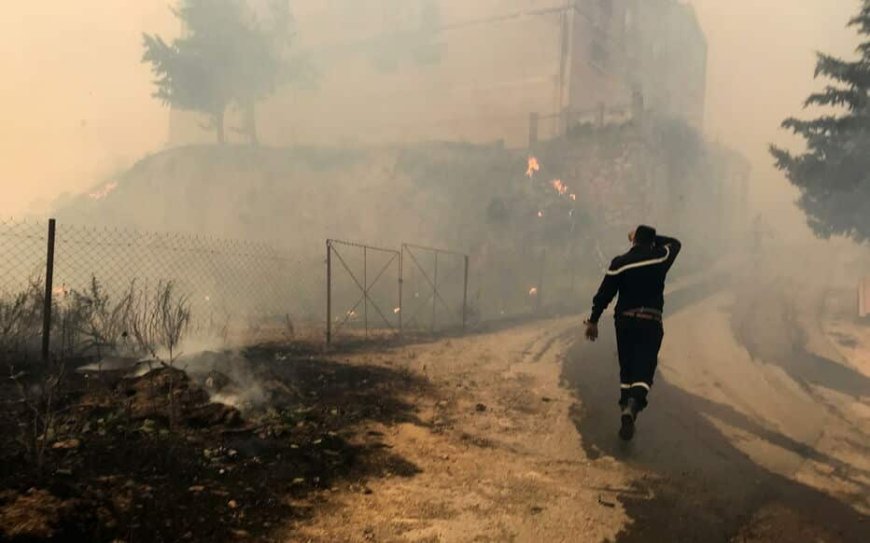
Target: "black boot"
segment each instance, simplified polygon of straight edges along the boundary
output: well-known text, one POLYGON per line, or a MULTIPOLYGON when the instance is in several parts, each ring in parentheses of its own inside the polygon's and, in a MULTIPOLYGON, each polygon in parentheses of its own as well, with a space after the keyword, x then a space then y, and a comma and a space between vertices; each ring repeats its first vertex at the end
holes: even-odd
POLYGON ((638 410, 637 405, 637 400, 634 398, 629 398, 625 403, 621 413, 621 427, 619 431, 620 438, 626 441, 631 440, 634 434, 635 428, 635 422, 638 410))

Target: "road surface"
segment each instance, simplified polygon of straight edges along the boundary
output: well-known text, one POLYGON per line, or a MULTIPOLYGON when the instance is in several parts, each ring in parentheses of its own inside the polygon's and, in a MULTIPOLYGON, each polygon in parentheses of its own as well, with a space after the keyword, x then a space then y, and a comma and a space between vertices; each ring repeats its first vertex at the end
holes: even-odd
POLYGON ((614 332, 607 322, 597 343, 576 343, 565 362, 564 377, 581 401, 573 416, 587 454, 593 458, 607 454, 650 475, 634 483, 635 492, 619 496, 631 521, 619 532, 616 541, 867 541, 870 530, 870 464, 867 408, 870 397, 870 379, 843 360, 833 360, 807 350, 813 342, 824 343, 821 334, 802 323, 801 306, 760 296, 762 291, 716 278, 667 295, 665 337, 658 376, 650 400, 650 408, 640 415, 636 439, 627 445, 616 439, 618 383, 614 332))
POLYGON ((381 365, 423 376, 431 386, 424 391, 409 390, 405 401, 416 412, 415 418, 361 428, 361 436, 372 436, 411 469, 402 475, 389 471, 351 486, 366 492, 335 488, 304 505, 318 513, 290 525, 287 540, 318 542, 596 542, 868 542, 870 459, 867 446, 870 427, 870 332, 836 311, 825 309, 815 294, 767 285, 742 285, 716 277, 676 289, 667 296, 666 337, 649 410, 642 414, 634 441, 626 447, 618 438, 618 376, 612 327, 604 323, 600 340, 592 345, 580 339, 580 316, 534 322, 475 335, 337 356, 345 364, 381 365))

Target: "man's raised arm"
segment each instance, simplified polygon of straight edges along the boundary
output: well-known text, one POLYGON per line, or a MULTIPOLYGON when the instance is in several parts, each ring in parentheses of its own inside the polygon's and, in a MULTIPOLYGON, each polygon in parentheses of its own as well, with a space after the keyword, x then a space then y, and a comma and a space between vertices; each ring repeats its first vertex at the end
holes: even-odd
POLYGON ((664 236, 656 236, 655 242, 656 246, 666 247, 668 250, 668 258, 665 263, 667 269, 670 269, 680 252, 682 246, 680 241, 675 238, 664 236))

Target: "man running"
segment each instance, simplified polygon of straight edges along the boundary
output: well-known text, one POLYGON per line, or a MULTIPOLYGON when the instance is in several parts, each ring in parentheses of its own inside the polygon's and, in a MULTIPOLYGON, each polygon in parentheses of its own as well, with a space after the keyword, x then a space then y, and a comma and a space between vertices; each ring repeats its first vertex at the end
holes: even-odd
POLYGON ((621 392, 619 404, 621 408, 621 426, 619 434, 624 441, 633 438, 636 416, 647 406, 647 396, 652 386, 657 365, 657 359, 663 336, 662 319, 665 277, 681 250, 681 243, 675 239, 657 235, 656 230, 649 226, 641 225, 628 235, 633 247, 629 251, 613 260, 594 299, 591 315, 585 323, 587 340, 594 341, 598 338, 598 320, 618 292, 619 296, 615 310, 615 323, 620 370, 621 392))

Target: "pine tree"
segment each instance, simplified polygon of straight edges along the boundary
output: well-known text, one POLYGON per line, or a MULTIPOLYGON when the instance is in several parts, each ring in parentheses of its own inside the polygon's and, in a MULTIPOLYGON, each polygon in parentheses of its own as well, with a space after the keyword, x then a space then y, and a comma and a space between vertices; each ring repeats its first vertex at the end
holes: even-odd
POLYGON ((868 38, 858 47, 859 59, 847 61, 819 53, 814 77, 825 77, 832 82, 821 91, 813 94, 805 101, 805 107, 818 106, 834 108, 837 113, 824 115, 811 120, 788 118, 782 124, 783 128, 788 129, 806 140, 806 152, 796 155, 775 146, 769 147, 777 166, 800 191, 799 205, 806 214, 810 226, 819 237, 844 236, 862 242, 870 240, 870 0, 863 0, 861 12, 849 22, 849 27, 856 27, 860 35, 868 38))

